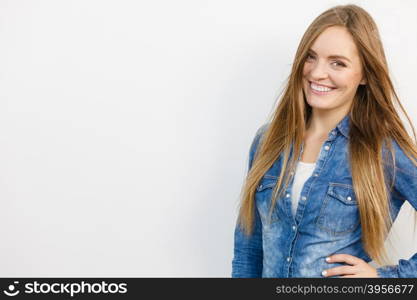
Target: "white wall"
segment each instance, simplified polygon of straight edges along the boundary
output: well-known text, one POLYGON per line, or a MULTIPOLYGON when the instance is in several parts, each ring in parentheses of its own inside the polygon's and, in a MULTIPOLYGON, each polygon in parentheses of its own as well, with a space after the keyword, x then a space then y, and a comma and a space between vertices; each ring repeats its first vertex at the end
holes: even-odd
MULTIPOLYGON (((153 1, 54 0, 20 1, 0 1, 0 237, 0 276, 51 276, 230 277, 233 246, 233 235, 239 194, 247 166, 249 146, 257 128, 268 118, 289 71, 295 51, 302 34, 313 19, 326 8, 346 1, 205 1, 201 0, 153 1)), ((410 1, 354 1, 369 11, 379 24, 394 80, 401 98, 416 125, 415 78, 417 43, 417 3, 410 1)), ((408 244, 400 250, 398 257, 410 255, 416 251, 408 244)), ((406 237, 412 229, 406 216, 400 232, 406 237)))

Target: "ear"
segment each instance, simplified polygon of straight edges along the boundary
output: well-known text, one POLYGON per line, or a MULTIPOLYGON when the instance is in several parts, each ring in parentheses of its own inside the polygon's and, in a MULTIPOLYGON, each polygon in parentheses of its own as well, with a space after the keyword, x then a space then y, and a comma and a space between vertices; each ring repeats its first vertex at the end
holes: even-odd
POLYGON ((367 83, 366 79, 364 78, 363 77, 359 84, 362 85, 366 85, 367 83))

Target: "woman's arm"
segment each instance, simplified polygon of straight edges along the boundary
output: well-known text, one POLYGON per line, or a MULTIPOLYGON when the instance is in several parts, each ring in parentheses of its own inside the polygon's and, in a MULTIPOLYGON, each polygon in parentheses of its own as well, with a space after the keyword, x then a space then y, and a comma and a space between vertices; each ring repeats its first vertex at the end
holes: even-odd
MULTIPOLYGON (((234 257, 232 263, 232 277, 254 278, 262 276, 263 256, 262 233, 262 225, 258 210, 255 205, 254 230, 250 236, 246 236, 237 222, 234 233, 234 257)), ((252 142, 249 153, 248 173, 251 168, 253 160, 261 137, 267 125, 263 125, 257 132, 252 142)))
MULTIPOLYGON (((393 140, 393 147, 395 151, 396 162, 394 190, 400 194, 402 198, 409 202, 413 208, 417 211, 417 168, 409 158, 405 154, 396 142, 393 140)), ((407 260, 401 258, 397 265, 384 266, 377 268, 378 277, 400 277, 417 278, 417 253, 407 260)))
POLYGON ((253 233, 248 238, 237 223, 234 235, 234 257, 232 263, 232 277, 253 278, 257 278, 262 277, 263 259, 262 232, 262 227, 257 209, 255 207, 255 221, 253 233))

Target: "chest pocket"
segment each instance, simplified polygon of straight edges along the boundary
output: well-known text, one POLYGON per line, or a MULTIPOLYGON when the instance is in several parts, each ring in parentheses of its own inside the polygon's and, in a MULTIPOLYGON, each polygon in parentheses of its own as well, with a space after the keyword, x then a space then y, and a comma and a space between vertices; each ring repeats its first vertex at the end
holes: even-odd
POLYGON ((354 231, 359 226, 360 222, 359 210, 358 205, 352 186, 344 184, 334 183, 330 183, 317 220, 317 226, 322 229, 335 236, 348 234, 354 231))
MULTIPOLYGON (((266 174, 261 180, 256 189, 255 194, 255 198, 256 206, 259 212, 263 224, 266 225, 268 224, 269 212, 271 206, 272 194, 278 178, 275 176, 266 174)), ((279 220, 277 212, 277 202, 274 209, 272 213, 270 221, 271 224, 279 220)))

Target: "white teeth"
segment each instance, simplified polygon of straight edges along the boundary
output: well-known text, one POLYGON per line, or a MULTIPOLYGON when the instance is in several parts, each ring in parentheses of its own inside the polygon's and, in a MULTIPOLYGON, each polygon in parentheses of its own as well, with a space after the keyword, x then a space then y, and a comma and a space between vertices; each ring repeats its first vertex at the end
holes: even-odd
POLYGON ((332 88, 329 88, 317 85, 313 83, 310 83, 311 88, 314 90, 322 92, 327 92, 332 90, 332 88))

